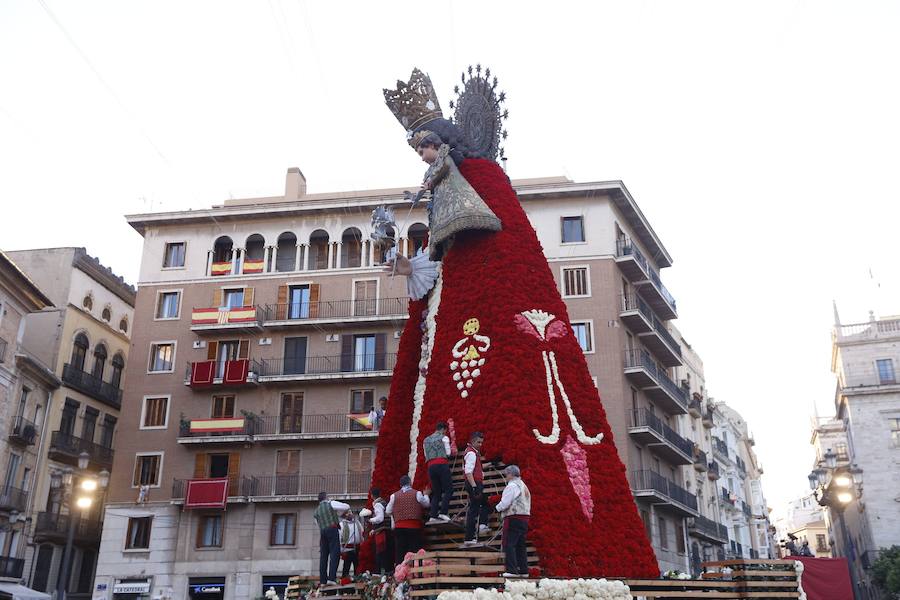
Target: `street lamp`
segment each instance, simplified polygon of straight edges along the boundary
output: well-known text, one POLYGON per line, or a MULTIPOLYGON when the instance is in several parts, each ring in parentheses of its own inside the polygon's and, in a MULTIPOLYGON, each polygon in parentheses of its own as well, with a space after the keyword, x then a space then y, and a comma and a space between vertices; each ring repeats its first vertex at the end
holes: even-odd
MULTIPOLYGON (((851 547, 844 517, 844 510, 854 499, 858 500, 862 497, 863 489, 863 470, 854 464, 850 467, 837 467, 837 456, 829 449, 824 456, 825 468, 814 469, 808 476, 810 487, 814 492, 819 505, 833 510, 837 515, 841 530, 842 544, 845 552, 851 547)), ((857 586, 854 565, 850 564, 849 571, 855 599, 857 595, 857 586)))
POLYGON ((66 600, 66 589, 70 573, 70 565, 72 558, 74 539, 77 524, 93 504, 95 491, 103 490, 107 487, 109 480, 109 472, 105 469, 100 472, 96 478, 84 473, 89 466, 91 457, 88 452, 82 451, 79 455, 77 461, 80 482, 77 487, 77 496, 74 500, 73 507, 72 496, 75 490, 73 469, 69 467, 51 474, 51 487, 60 498, 60 506, 67 505, 69 509, 68 516, 68 530, 67 539, 60 567, 61 571, 57 586, 56 600, 66 600), (82 514, 76 516, 74 512, 75 507, 79 508, 82 514))

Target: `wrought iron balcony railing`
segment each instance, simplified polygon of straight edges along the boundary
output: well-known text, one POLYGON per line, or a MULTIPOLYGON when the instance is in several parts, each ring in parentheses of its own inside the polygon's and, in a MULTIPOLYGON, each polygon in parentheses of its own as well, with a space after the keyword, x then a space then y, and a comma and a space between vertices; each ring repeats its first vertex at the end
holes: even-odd
POLYGON ((260 416, 254 417, 253 431, 254 435, 286 435, 307 434, 311 435, 328 434, 338 434, 356 432, 372 432, 371 428, 360 424, 345 413, 339 414, 260 416))
POLYGON ((113 449, 61 431, 54 431, 51 436, 50 451, 55 454, 57 459, 64 460, 68 462, 77 461, 81 452, 87 452, 91 462, 101 467, 108 468, 112 466, 114 454, 113 449))
POLYGON ((121 409, 122 394, 122 390, 115 386, 90 373, 86 372, 71 364, 64 364, 62 381, 67 385, 85 394, 114 408, 121 409))
POLYGON ((23 575, 24 563, 24 559, 5 556, 0 556, 0 578, 21 579, 23 575))
POLYGON ((37 435, 37 425, 21 416, 17 416, 14 420, 10 433, 10 440, 25 445, 34 445, 37 435))
POLYGON ((99 541, 101 530, 101 521, 93 519, 85 519, 81 517, 49 512, 39 512, 35 525, 35 538, 51 538, 64 539, 68 534, 71 518, 75 518, 75 539, 82 541, 99 541))
POLYGON ((341 319, 363 319, 367 317, 406 316, 408 309, 408 297, 393 297, 391 298, 322 300, 312 302, 279 303, 266 305, 263 312, 263 322, 282 321, 288 321, 301 323, 308 320, 341 319))
POLYGON ((630 472, 630 483, 633 492, 644 491, 651 491, 668 498, 692 511, 697 511, 697 501, 695 496, 660 474, 649 470, 642 470, 630 472))
POLYGON ((28 492, 22 489, 11 487, 0 487, 0 508, 9 511, 17 511, 21 512, 25 510, 27 502, 28 492))
POLYGON ((327 356, 312 356, 293 358, 271 359, 261 359, 260 377, 284 377, 314 375, 331 375, 373 373, 388 371, 392 371, 396 362, 396 353, 351 354, 327 356))

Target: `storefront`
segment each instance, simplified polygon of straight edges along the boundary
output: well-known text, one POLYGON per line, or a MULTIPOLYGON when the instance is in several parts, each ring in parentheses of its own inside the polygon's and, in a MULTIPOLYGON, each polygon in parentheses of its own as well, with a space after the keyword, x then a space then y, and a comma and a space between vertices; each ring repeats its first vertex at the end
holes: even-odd
POLYGON ((145 600, 149 598, 152 582, 150 578, 128 578, 126 579, 117 579, 113 586, 113 600, 145 600))
POLYGON ((271 588, 274 588, 279 598, 284 598, 286 589, 288 584, 289 575, 278 576, 276 575, 271 576, 262 576, 262 591, 261 596, 265 597, 265 593, 271 588))
POLYGON ((189 598, 196 600, 224 600, 225 584, 226 581, 225 577, 206 577, 202 578, 189 578, 188 593, 189 598))

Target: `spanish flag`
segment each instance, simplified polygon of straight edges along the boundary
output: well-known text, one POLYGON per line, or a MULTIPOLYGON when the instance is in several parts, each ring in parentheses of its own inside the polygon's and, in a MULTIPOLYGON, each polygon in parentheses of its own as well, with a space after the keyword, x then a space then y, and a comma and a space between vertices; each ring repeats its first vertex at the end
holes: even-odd
POLYGON ((245 418, 213 418, 211 419, 191 420, 190 425, 190 429, 191 433, 219 433, 240 432, 244 430, 245 418))
POLYGON ((251 274, 262 273, 264 269, 264 263, 263 259, 245 259, 243 263, 243 274, 251 274))
POLYGON ((231 273, 232 264, 229 260, 229 262, 216 262, 212 263, 211 270, 211 275, 218 276, 227 275, 231 273))
POLYGON ((359 414, 348 414, 347 417, 354 421, 360 425, 368 429, 372 429, 372 424, 369 418, 368 413, 363 413, 359 414))

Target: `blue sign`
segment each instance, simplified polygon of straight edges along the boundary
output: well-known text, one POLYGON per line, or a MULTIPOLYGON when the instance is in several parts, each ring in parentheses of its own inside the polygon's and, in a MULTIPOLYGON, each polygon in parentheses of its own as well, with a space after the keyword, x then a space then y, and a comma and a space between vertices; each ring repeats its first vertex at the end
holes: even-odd
POLYGON ((224 588, 224 584, 193 584, 189 586, 194 594, 219 594, 223 593, 224 588))

